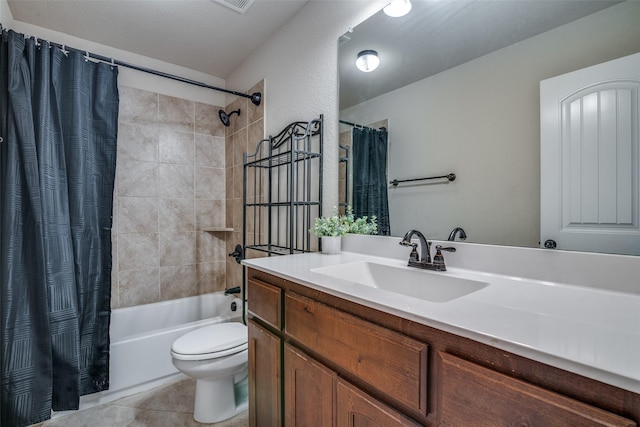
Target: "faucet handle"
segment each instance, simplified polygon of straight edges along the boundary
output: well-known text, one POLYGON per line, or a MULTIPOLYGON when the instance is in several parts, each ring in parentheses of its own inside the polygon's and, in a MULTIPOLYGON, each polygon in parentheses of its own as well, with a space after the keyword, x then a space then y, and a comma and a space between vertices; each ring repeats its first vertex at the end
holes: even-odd
POLYGON ((444 257, 440 251, 455 252, 457 248, 451 247, 443 247, 440 245, 436 245, 436 253, 433 258, 433 269, 437 271, 446 271, 446 267, 444 257))
POLYGON ((415 262, 415 263, 419 262, 419 256, 417 250, 417 248, 418 244, 410 241, 406 240, 403 239, 399 244, 403 246, 411 246, 412 250, 409 256, 409 263, 415 262))

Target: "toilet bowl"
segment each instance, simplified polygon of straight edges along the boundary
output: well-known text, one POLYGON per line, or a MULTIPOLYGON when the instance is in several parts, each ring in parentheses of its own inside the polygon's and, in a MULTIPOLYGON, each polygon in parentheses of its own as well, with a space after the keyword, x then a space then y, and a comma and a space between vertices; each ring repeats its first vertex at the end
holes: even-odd
POLYGON ((210 423, 219 422, 232 417, 248 408, 248 399, 247 376, 248 372, 247 327, 241 323, 232 322, 212 325, 191 332, 177 339, 172 345, 171 352, 173 365, 179 370, 185 374, 196 379, 196 387, 194 409, 194 419, 201 423, 210 423))

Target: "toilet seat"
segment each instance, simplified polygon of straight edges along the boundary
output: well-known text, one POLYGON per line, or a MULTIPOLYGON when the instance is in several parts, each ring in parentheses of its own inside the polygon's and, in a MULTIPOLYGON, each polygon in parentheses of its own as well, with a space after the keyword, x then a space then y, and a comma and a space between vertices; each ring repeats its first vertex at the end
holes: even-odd
POLYGON ((171 351, 173 357, 180 360, 202 360, 218 358, 238 353, 248 348, 248 335, 247 328, 244 324, 236 322, 231 322, 212 325, 195 330, 175 340, 172 346, 171 351))

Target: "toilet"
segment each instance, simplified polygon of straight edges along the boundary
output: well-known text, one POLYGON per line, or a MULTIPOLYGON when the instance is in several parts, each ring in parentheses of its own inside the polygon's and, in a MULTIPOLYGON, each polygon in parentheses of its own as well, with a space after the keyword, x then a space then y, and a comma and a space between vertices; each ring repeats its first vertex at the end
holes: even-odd
POLYGON ((231 322, 211 325, 195 330, 175 340, 171 348, 172 362, 175 367, 185 374, 196 379, 196 386, 194 410, 194 419, 201 423, 211 423, 223 421, 247 409, 248 405, 248 343, 248 329, 243 323, 231 322))

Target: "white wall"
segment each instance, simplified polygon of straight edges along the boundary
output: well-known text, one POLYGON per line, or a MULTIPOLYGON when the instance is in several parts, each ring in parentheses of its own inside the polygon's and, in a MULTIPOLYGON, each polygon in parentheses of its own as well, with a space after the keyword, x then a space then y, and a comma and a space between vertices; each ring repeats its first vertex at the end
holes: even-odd
POLYGON ((264 77, 265 81, 265 134, 274 134, 291 121, 308 120, 323 113, 325 118, 323 202, 323 214, 331 214, 334 206, 338 205, 338 104, 337 43, 338 37, 373 14, 388 2, 384 0, 366 1, 334 1, 311 0, 269 40, 248 58, 227 80, 228 87, 247 89, 264 77))
POLYGON ((420 229, 433 239, 445 238, 454 227, 461 226, 468 232, 469 241, 511 245, 537 246, 539 239, 540 205, 539 138, 539 82, 543 79, 640 51, 640 3, 634 2, 612 7, 599 13, 498 51, 341 112, 341 118, 358 123, 370 123, 383 119, 389 119, 389 179, 413 178, 455 172, 459 178, 450 184, 390 187, 389 198, 392 234, 399 235, 412 228, 420 229))
POLYGON ((3 26, 8 27, 12 26, 13 21, 13 17, 6 0, 0 0, 0 22, 3 26))
MULTIPOLYGON (((80 49, 133 64, 205 83, 210 85, 225 88, 225 80, 220 78, 186 68, 93 42, 66 34, 18 21, 13 21, 10 28, 16 31, 53 42, 70 46, 74 48, 80 49)), ((225 106, 225 93, 203 88, 171 80, 150 74, 119 66, 119 74, 118 83, 121 85, 195 101, 212 105, 225 106)), ((1 4, 7 5, 4 1, 0 0, 1 4)))

